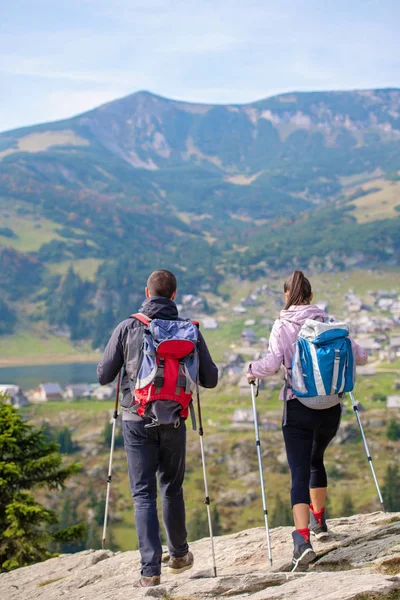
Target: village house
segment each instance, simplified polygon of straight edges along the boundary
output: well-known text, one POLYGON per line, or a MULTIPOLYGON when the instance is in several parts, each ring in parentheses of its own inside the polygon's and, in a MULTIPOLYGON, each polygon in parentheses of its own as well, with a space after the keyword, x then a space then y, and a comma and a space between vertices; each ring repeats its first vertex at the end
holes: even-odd
POLYGON ((206 330, 214 330, 218 328, 218 323, 216 319, 211 317, 207 317, 202 320, 202 327, 206 330))
POLYGON ((63 396, 65 400, 70 400, 90 397, 92 393, 90 384, 84 383, 78 384, 71 384, 66 386, 64 391, 63 396))
MULTIPOLYGON (((252 408, 245 409, 241 408, 239 409, 235 409, 232 419, 232 425, 252 425, 254 422, 254 417, 252 408)), ((246 387, 249 387, 248 383, 246 387)))
POLYGON ((364 338, 356 341, 367 351, 369 355, 373 355, 378 353, 381 349, 381 344, 378 342, 373 338, 364 338))
POLYGON ((241 338, 240 339, 246 343, 246 344, 251 345, 255 343, 256 342, 256 338, 255 334, 253 330, 249 328, 244 328, 241 334, 241 338))
POLYGON ((389 348, 399 356, 400 354, 400 335, 393 335, 395 336, 391 336, 389 342, 389 348))
POLYGON ((387 396, 386 404, 386 408, 389 409, 400 409, 400 395, 389 395, 391 396, 387 396))
POLYGON ((249 307, 256 306, 258 302, 258 298, 256 294, 252 293, 246 298, 241 300, 243 301, 241 302, 244 307, 249 307))
POLYGON ((240 305, 233 307, 232 311, 238 314, 243 314, 247 312, 246 308, 240 305))
POLYGON ((20 386, 12 384, 2 384, 0 387, 0 393, 6 395, 5 403, 10 404, 16 408, 20 408, 29 403, 28 399, 23 392, 20 386))
POLYGON ((222 368, 222 375, 226 375, 230 377, 242 374, 246 362, 241 354, 231 354, 228 358, 226 364, 222 368))
POLYGON ((63 398, 63 391, 59 383, 43 383, 38 386, 33 392, 30 398, 30 401, 35 402, 46 402, 50 400, 59 400, 63 398))
POLYGON ((114 386, 110 385, 106 385, 104 386, 98 386, 93 389, 92 393, 92 397, 97 400, 108 400, 114 397, 115 390, 114 386))
POLYGON ((345 298, 347 302, 346 303, 347 310, 351 313, 355 313, 360 312, 363 306, 363 303, 361 298, 357 296, 352 293, 348 293, 350 294, 346 294, 345 298))

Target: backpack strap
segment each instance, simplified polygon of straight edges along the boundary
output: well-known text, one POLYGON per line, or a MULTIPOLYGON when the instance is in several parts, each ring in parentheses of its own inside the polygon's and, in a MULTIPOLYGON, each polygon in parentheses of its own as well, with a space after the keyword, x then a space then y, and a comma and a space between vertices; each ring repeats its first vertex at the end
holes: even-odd
POLYGON ((131 318, 135 318, 145 325, 147 326, 150 324, 151 320, 151 319, 142 313, 136 313, 130 315, 131 318))

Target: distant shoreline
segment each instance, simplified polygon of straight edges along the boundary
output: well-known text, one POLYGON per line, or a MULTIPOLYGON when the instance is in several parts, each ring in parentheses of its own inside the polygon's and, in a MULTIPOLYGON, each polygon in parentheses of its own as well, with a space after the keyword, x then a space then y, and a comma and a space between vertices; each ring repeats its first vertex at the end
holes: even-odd
POLYGON ((102 355, 99 353, 78 353, 76 354, 46 354, 23 356, 11 356, 6 358, 4 357, 0 358, 0 369, 5 368, 23 366, 22 367, 48 365, 55 365, 79 363, 98 363, 102 355))

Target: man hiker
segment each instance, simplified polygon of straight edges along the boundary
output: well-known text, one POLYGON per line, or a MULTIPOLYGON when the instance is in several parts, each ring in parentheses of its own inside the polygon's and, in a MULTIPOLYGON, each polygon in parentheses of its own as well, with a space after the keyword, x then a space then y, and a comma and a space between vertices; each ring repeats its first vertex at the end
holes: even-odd
POLYGON ((136 529, 141 560, 141 577, 136 587, 157 586, 160 582, 162 549, 156 502, 157 494, 157 474, 162 500, 162 512, 170 557, 168 564, 168 573, 178 574, 192 567, 194 559, 188 547, 185 519, 185 507, 182 487, 185 471, 186 435, 185 419, 188 415, 192 391, 195 387, 197 376, 200 385, 207 388, 215 388, 218 381, 218 370, 212 359, 203 337, 195 324, 179 318, 175 300, 177 292, 177 281, 173 273, 167 270, 156 270, 149 276, 145 291, 146 297, 139 312, 119 324, 111 336, 97 369, 99 383, 103 385, 111 383, 123 366, 121 406, 123 410, 123 433, 131 489, 134 502, 136 529), (182 348, 183 337, 184 343, 192 351, 182 358, 168 358, 167 347, 182 348), (168 336, 159 345, 157 351, 152 346, 155 334, 168 336), (169 336, 178 327, 179 333, 171 343, 169 336), (164 359, 161 355, 161 345, 166 349, 164 359), (191 374, 191 367, 195 367, 195 376, 191 374))

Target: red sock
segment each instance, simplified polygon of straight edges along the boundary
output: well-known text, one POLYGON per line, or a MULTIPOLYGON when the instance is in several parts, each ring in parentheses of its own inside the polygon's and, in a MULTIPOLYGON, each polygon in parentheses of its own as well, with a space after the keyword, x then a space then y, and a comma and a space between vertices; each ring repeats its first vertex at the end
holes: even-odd
POLYGON ((322 517, 324 513, 324 507, 318 511, 316 511, 313 509, 313 505, 311 503, 310 508, 318 522, 321 526, 322 517))
POLYGON ((310 542, 309 541, 310 535, 310 529, 308 528, 304 528, 302 529, 296 529, 296 531, 300 533, 303 537, 306 543, 310 542))

